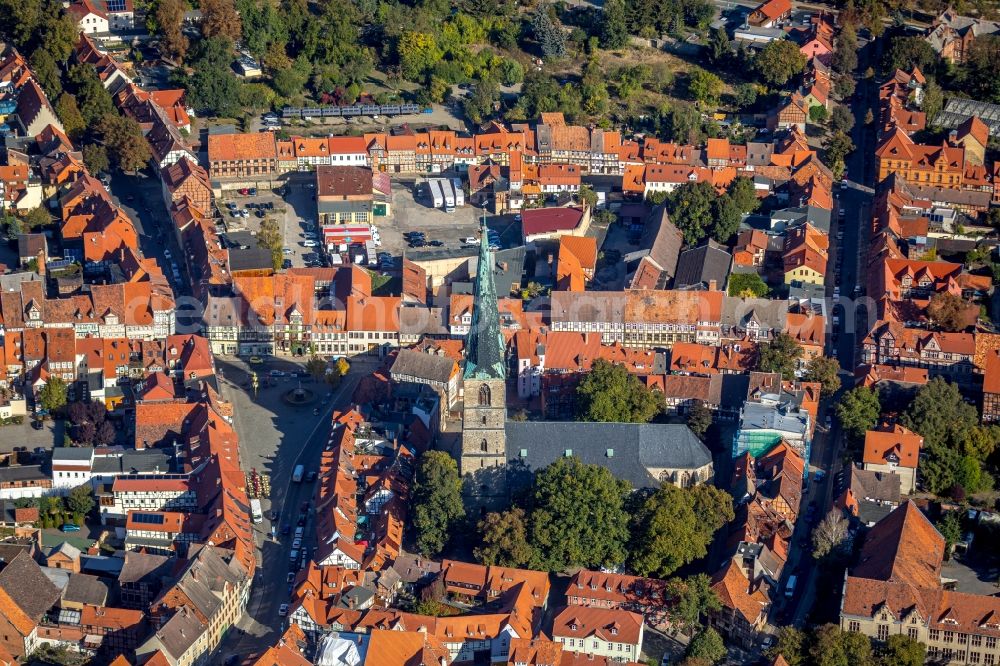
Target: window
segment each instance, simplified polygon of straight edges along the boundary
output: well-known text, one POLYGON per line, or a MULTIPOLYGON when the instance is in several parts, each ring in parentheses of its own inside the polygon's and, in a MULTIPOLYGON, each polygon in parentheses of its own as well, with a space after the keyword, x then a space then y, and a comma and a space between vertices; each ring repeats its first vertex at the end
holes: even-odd
POLYGON ((997 648, 997 637, 986 637, 986 648, 992 650, 997 648))
POLYGON ((860 632, 860 621, 850 621, 849 623, 848 630, 851 632, 860 632))
POLYGON ((984 656, 984 663, 987 666, 992 666, 995 664, 996 656, 990 653, 986 653, 984 656))
POLYGON ((909 638, 914 640, 918 640, 918 631, 916 628, 912 627, 908 629, 908 634, 909 638))
POLYGON ((484 384, 480 387, 479 392, 479 406, 489 406, 491 403, 491 394, 490 390, 488 386, 484 384))
POLYGON ((954 631, 944 631, 943 638, 944 643, 950 643, 954 642, 954 631))
POLYGON ((931 629, 928 636, 929 640, 934 641, 940 641, 940 630, 935 629, 931 629))
POLYGON ((878 640, 883 641, 887 641, 889 634, 889 629, 888 625, 880 624, 877 629, 878 640))
POLYGON ((981 660, 981 656, 979 652, 973 651, 969 653, 968 658, 969 663, 975 664, 979 664, 981 660))
POLYGON ((487 452, 488 450, 488 443, 486 439, 483 439, 480 446, 481 446, 481 451, 483 452, 487 452))
POLYGON ((962 645, 966 645, 968 641, 968 635, 966 634, 959 633, 957 637, 957 640, 958 644, 962 645))
POLYGON ((971 646, 978 647, 982 645, 982 635, 971 635, 971 646))

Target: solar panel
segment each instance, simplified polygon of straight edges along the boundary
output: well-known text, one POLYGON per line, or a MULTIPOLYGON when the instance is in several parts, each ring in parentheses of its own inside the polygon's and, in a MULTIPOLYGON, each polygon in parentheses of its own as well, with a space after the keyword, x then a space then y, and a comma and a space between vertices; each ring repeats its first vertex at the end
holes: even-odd
POLYGON ((160 525, 164 524, 164 516, 160 514, 138 513, 133 512, 132 517, 134 523, 145 524, 151 524, 160 525))
POLYGON ((122 12, 126 11, 126 4, 125 0, 107 0, 107 7, 109 12, 122 12))

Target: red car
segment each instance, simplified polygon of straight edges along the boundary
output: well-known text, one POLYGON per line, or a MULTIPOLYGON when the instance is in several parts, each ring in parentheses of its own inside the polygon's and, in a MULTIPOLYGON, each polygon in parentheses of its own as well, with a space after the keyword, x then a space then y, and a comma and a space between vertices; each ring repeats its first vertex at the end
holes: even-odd
POLYGON ((243 188, 239 190, 239 194, 244 195, 248 195, 249 193, 249 189, 247 188, 243 188))

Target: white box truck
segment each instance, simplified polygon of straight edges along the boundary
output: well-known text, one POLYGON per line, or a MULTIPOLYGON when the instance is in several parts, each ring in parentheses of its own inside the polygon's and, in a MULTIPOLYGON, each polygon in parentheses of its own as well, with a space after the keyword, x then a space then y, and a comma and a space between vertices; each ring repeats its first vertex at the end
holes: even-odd
POLYGON ((440 179, 439 182, 444 194, 444 203, 446 212, 451 213, 455 212, 455 198, 453 188, 451 182, 445 179, 440 179))
POLYGON ((453 187, 455 195, 455 203, 456 207, 461 207, 465 205, 464 196, 464 192, 461 180, 458 178, 452 178, 451 183, 453 187))
POLYGON ((430 196, 434 208, 441 208, 444 204, 443 193, 438 179, 431 179, 427 181, 430 196))
POLYGON ((302 481, 304 473, 304 467, 301 463, 294 468, 292 478, 292 482, 298 483, 302 481))
POLYGON ((251 499, 250 502, 252 521, 253 523, 258 524, 262 522, 263 516, 262 512, 261 503, 259 499, 251 499))

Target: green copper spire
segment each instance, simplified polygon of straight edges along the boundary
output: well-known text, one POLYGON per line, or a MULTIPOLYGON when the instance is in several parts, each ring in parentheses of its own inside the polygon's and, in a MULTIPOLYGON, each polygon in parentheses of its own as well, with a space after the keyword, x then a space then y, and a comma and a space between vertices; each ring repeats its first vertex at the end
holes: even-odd
POLYGON ((493 258, 489 246, 487 230, 484 211, 481 226, 481 238, 476 280, 475 294, 471 327, 466 339, 464 379, 505 379, 506 373, 504 354, 504 343, 499 320, 498 301, 494 279, 493 258))

